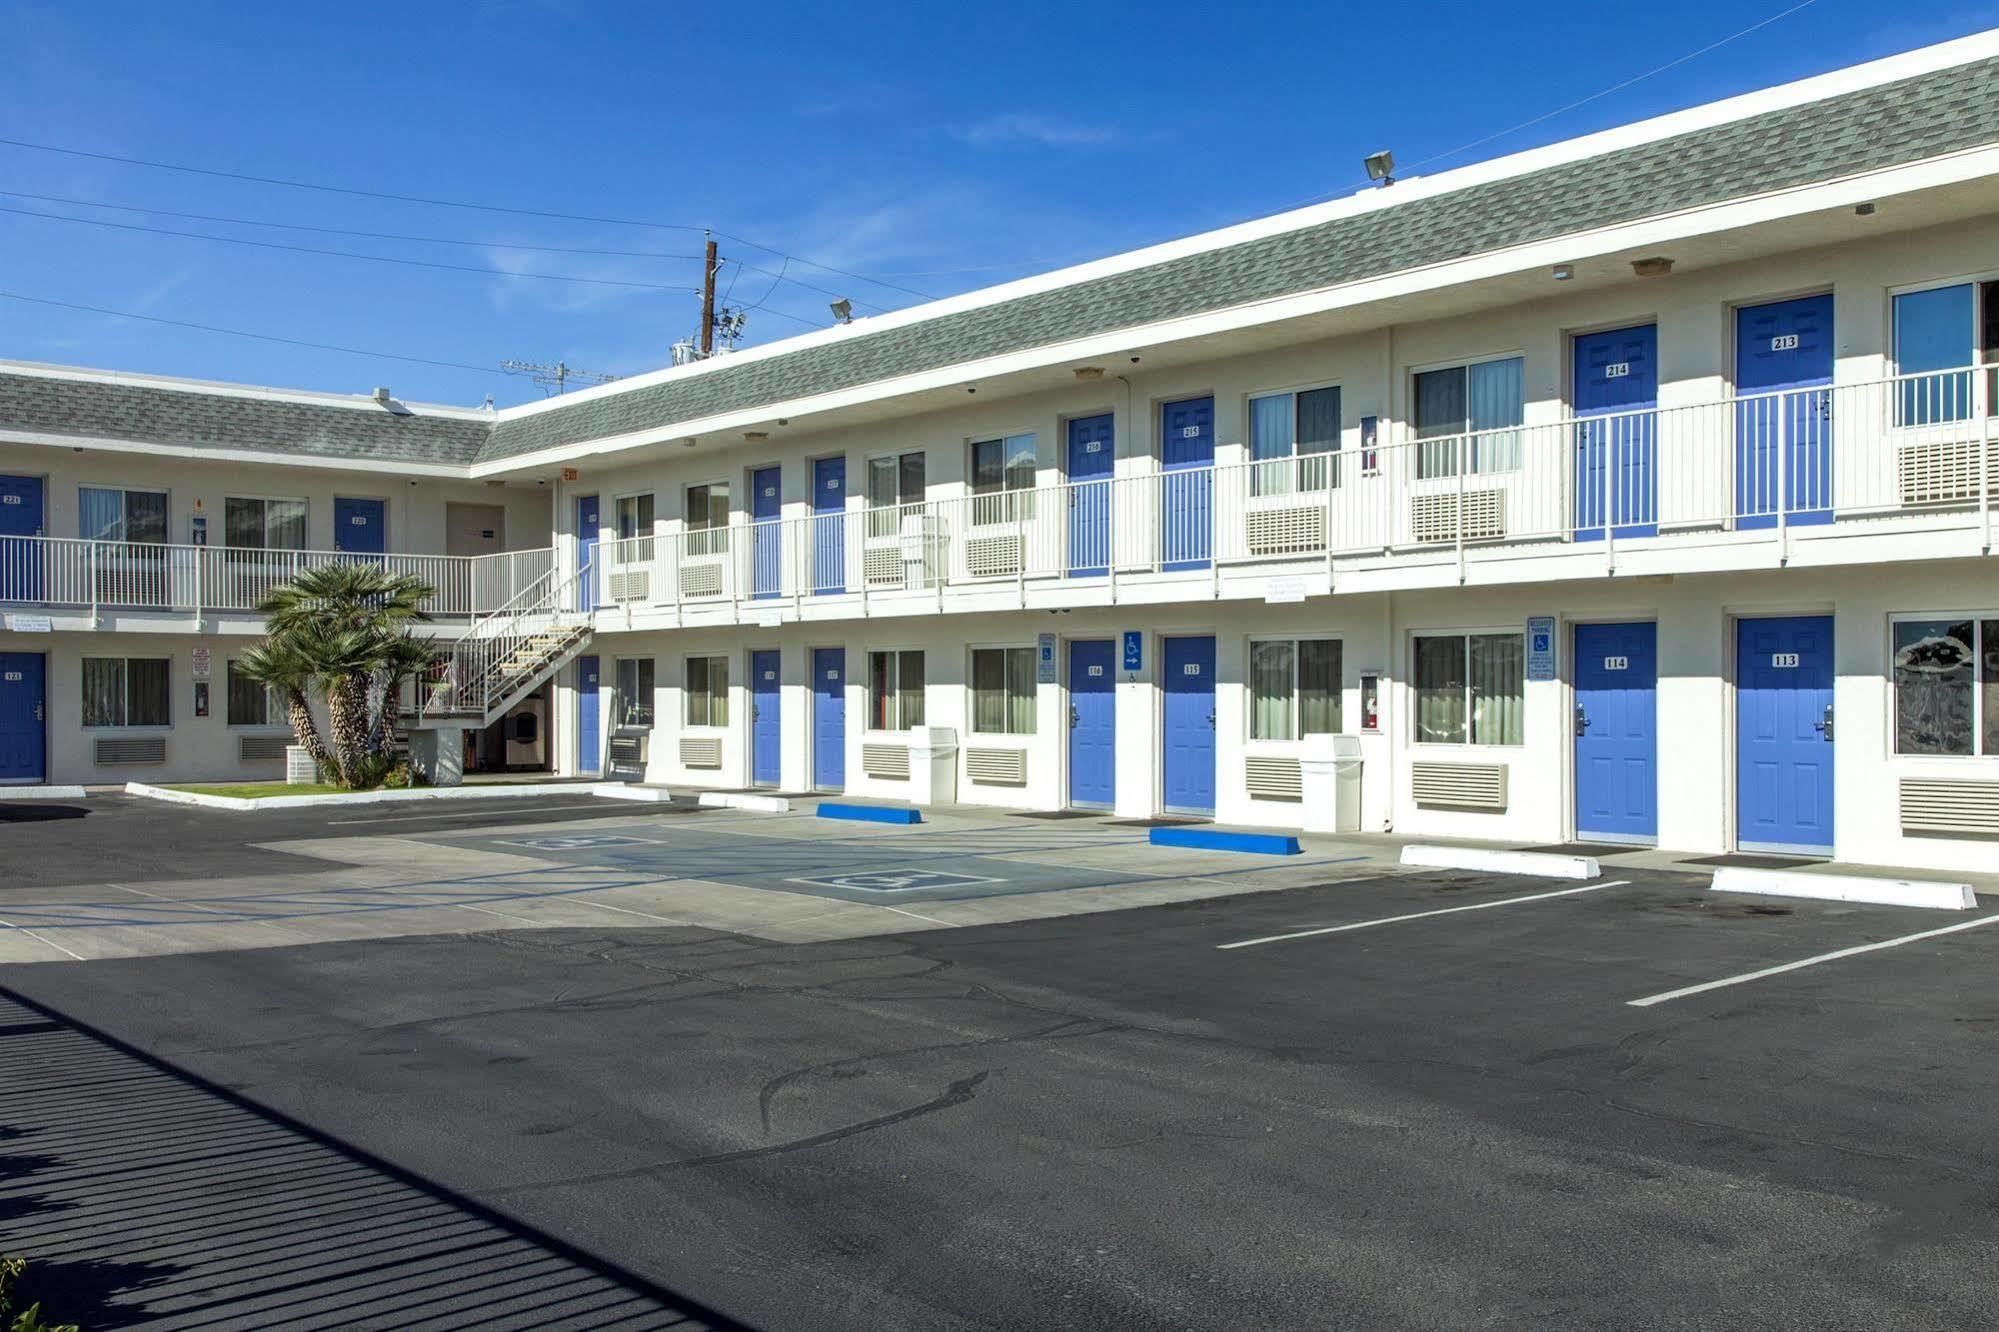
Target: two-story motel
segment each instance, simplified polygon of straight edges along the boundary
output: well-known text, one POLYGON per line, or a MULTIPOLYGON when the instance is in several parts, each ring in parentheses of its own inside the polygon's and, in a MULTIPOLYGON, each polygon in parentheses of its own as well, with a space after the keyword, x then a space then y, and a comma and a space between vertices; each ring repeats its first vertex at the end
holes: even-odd
POLYGON ((418 702, 417 727, 469 734, 472 762, 586 774, 622 764, 671 786, 844 791, 866 797, 1533 841, 1637 841, 1702 853, 1766 847, 1940 868, 1989 861, 1999 832, 1999 565, 1992 559, 1999 427, 1999 35, 1988 34, 1207 234, 514 409, 476 410, 15 363, 0 366, 0 778, 19 783, 279 777, 283 719, 231 664, 260 628, 249 608, 264 589, 310 561, 375 556, 430 580, 445 666, 418 702))

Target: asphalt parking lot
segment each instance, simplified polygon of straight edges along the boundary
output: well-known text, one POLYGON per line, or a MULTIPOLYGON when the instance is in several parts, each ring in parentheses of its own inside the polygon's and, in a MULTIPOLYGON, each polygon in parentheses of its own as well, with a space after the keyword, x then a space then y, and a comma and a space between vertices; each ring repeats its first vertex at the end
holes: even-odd
POLYGON ((90 1311, 86 1326, 270 1326, 270 1300, 298 1299, 328 1326, 635 1326, 682 1317, 763 1328, 1970 1328, 1998 1320, 1995 1149, 1983 1127, 1999 1087, 1999 911, 1941 913, 1717 897, 1696 877, 1633 869, 1583 884, 1460 873, 1401 874, 1321 848, 1312 867, 1225 881, 1228 894, 1109 910, 1152 879, 1113 878, 1136 854, 1106 822, 992 828, 947 828, 856 861, 822 829, 625 816, 576 823, 575 836, 632 836, 637 844, 497 848, 564 835, 563 821, 418 829, 407 854, 548 856, 552 880, 602 870, 653 884, 662 858, 714 891, 824 914, 883 910, 847 897, 890 896, 933 914, 1042 911, 1015 919, 800 941, 708 925, 470 926, 452 931, 4 967, 0 1032, 0 1231, 56 1258, 52 1290, 90 1311), (324 1208, 266 1169, 210 1174, 218 1150, 188 1124, 257 1139, 453 1238, 388 1273, 394 1308, 368 1303, 371 1244, 404 1251, 412 1236, 349 1197, 324 1208), (779 886, 918 869, 1024 879, 1011 894, 969 885, 779 886), (503 1307, 464 1303, 494 1258, 530 1277, 503 1307), (1102 860, 1097 887, 1034 887, 1022 865, 1072 870, 1102 860), (1047 914, 1086 893, 1114 894, 1084 913, 1047 914))

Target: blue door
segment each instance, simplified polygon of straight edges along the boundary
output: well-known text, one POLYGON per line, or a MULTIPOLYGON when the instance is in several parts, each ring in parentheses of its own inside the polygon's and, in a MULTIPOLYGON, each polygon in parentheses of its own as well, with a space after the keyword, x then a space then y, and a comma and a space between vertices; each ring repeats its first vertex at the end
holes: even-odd
POLYGON ((780 468, 771 467, 755 470, 751 475, 752 567, 752 598, 769 598, 779 596, 782 590, 781 561, 782 536, 781 519, 782 506, 780 468))
POLYGON ((775 786, 781 782, 781 733, 780 653, 774 649, 750 652, 752 747, 752 784, 775 786))
POLYGON ((1833 303, 1830 294, 1738 309, 1736 337, 1737 447, 1736 508, 1740 528, 1775 526, 1780 492, 1789 523, 1803 525, 1828 523, 1832 518, 1831 435, 1831 397, 1824 387, 1831 383, 1833 366, 1833 303))
POLYGON ((1070 805, 1111 807, 1115 799, 1115 645, 1112 640, 1071 642, 1069 652, 1070 733, 1069 738, 1070 805))
POLYGON ((1833 620, 1830 616, 1739 620, 1737 642, 1738 845, 1752 849, 1824 852, 1833 846, 1833 620))
POLYGON ((839 648, 815 648, 812 653, 813 725, 813 778, 815 789, 839 790, 844 788, 846 730, 845 721, 845 691, 844 650, 839 648))
POLYGON ((1216 640, 1211 637, 1165 639, 1162 654, 1164 681, 1164 744, 1163 803, 1168 810, 1209 813, 1215 809, 1216 640))
POLYGON ((601 526, 599 500, 596 495, 580 496, 577 501, 576 546, 577 568, 584 579, 583 586, 587 590, 582 600, 584 608, 592 609, 601 604, 601 592, 606 582, 596 562, 601 526))
POLYGON ((40 653, 0 652, 0 782, 37 783, 45 780, 45 734, 44 715, 45 657, 40 653))
POLYGON ((844 456, 816 460, 812 466, 813 487, 812 507, 813 513, 811 549, 812 589, 816 595, 845 592, 846 544, 846 464, 844 456))
POLYGON ((1631 841, 1654 841, 1657 835, 1656 742, 1656 627, 1650 623, 1577 625, 1574 632, 1575 700, 1576 827, 1579 835, 1631 841))
POLYGON ((1656 419, 1651 413, 1657 403, 1656 325, 1643 326, 1576 336, 1573 345, 1573 411, 1582 420, 1575 428, 1575 533, 1579 540, 1602 539, 1607 522, 1617 537, 1655 535, 1657 530, 1656 455, 1656 419))
POLYGON ((44 516, 43 483, 39 477, 0 476, 0 601, 38 603, 44 596, 42 550, 37 538, 43 534, 44 516))
POLYGON ((334 502, 335 548, 339 552, 368 555, 382 555, 386 553, 386 501, 378 499, 338 498, 334 502))
POLYGON ((577 698, 578 770, 581 775, 595 775, 602 771, 603 738, 600 687, 600 660, 595 654, 577 658, 577 698))
POLYGON ((1115 458, 1113 417, 1108 414, 1068 422, 1067 479, 1070 484, 1069 569, 1070 576, 1101 576, 1108 572, 1111 562, 1112 479, 1115 458))
POLYGON ((1165 404, 1161 410, 1161 504, 1160 521, 1161 567, 1167 570, 1204 569, 1210 560, 1214 445, 1214 408, 1211 396, 1165 404))

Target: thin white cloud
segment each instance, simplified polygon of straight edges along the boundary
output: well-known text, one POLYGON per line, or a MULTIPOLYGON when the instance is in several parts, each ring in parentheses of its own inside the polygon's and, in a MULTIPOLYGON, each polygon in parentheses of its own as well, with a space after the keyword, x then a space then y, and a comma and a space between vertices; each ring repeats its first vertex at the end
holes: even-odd
POLYGON ((968 125, 954 128, 952 134, 962 141, 979 147, 1034 146, 1057 148, 1085 148, 1107 146, 1124 137, 1116 126, 1077 122, 1035 113, 1008 112, 993 115, 968 125))

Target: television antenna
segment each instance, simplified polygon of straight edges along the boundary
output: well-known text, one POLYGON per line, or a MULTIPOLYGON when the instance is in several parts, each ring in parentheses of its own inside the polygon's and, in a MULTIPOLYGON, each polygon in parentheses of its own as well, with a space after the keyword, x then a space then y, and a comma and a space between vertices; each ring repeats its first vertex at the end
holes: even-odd
POLYGON ((622 377, 614 374, 577 369, 561 361, 551 364, 508 359, 501 362, 502 369, 510 374, 526 375, 544 390, 545 397, 552 390, 555 395, 565 393, 569 382, 574 381, 587 384, 601 384, 613 382, 622 377))

